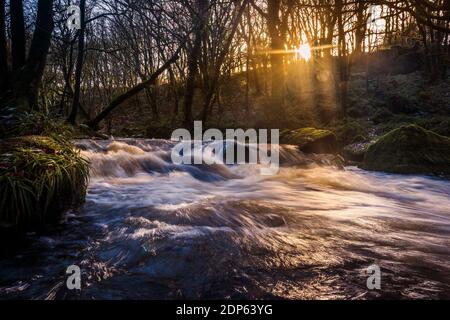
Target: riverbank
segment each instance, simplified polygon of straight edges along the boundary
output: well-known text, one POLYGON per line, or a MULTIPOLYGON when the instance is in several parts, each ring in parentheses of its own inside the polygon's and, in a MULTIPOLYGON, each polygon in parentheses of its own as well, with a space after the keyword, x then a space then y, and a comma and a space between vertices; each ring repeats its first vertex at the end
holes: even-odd
POLYGON ((48 225, 57 223, 61 218, 63 213, 69 209, 78 206, 84 201, 86 189, 89 177, 89 170, 87 161, 80 157, 79 153, 71 143, 60 137, 38 136, 34 135, 0 140, 0 209, 1 247, 5 250, 14 247, 14 238, 19 238, 27 232, 43 229, 48 225))

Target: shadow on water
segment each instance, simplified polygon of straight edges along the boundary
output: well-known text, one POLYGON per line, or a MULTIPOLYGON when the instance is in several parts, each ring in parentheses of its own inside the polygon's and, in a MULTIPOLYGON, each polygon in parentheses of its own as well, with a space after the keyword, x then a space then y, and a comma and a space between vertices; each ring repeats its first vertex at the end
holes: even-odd
POLYGON ((8 299, 81 299, 224 298, 282 298, 297 299, 450 298, 450 182, 421 176, 404 176, 365 172, 352 167, 342 170, 322 164, 330 163, 329 159, 310 158, 288 145, 280 148, 282 168, 277 176, 261 176, 257 164, 198 166, 175 165, 170 162, 170 153, 173 143, 165 140, 122 139, 118 141, 100 141, 84 140, 77 143, 91 163, 92 174, 86 204, 76 212, 69 212, 65 223, 46 236, 30 235, 31 245, 13 257, 0 259, 0 297, 8 299), (73 264, 80 266, 82 273, 82 292, 73 292, 66 289, 66 268, 73 264), (366 286, 366 268, 373 263, 379 265, 382 273, 381 290, 368 290, 366 286))

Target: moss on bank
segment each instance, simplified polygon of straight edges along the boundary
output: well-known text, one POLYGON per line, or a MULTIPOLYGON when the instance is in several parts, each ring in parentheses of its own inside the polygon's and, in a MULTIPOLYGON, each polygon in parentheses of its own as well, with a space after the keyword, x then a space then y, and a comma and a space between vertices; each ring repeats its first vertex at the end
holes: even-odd
POLYGON ((88 164, 73 147, 72 144, 57 136, 53 137, 37 136, 23 136, 25 137, 12 138, 0 140, 0 227, 23 231, 39 228, 49 223, 57 222, 64 211, 84 201, 88 178, 88 164))
POLYGON ((392 131, 383 136, 370 146, 365 154, 364 161, 361 167, 367 170, 381 171, 395 173, 412 173, 441 175, 450 176, 450 138, 440 135, 416 125, 406 125, 392 131))

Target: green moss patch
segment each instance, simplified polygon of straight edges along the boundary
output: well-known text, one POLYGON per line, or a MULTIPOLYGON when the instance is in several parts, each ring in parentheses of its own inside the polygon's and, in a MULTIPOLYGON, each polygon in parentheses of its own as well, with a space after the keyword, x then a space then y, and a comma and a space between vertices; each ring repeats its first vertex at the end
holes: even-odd
POLYGON ((281 132, 280 137, 280 142, 284 144, 288 144, 297 145, 302 152, 309 153, 330 153, 332 154, 337 153, 338 148, 337 145, 337 140, 335 135, 332 131, 313 128, 301 128, 294 130, 285 130, 281 132))
POLYGON ((71 144, 58 137, 53 138, 41 136, 26 136, 0 140, 0 225, 12 227, 21 230, 35 229, 46 224, 58 221, 64 211, 84 201, 85 193, 88 181, 88 163, 79 154, 71 144))
POLYGON ((365 155, 363 163, 361 167, 368 170, 382 171, 396 173, 411 173, 441 175, 450 176, 450 138, 440 135, 416 125, 406 125, 392 131, 383 136, 377 141, 369 147, 365 155))

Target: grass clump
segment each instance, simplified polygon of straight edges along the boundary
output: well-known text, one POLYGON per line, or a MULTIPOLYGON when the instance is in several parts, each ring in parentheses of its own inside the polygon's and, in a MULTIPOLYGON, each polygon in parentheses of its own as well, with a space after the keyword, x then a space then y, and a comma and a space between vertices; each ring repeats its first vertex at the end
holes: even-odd
POLYGON ((384 135, 368 148, 364 158, 362 168, 369 170, 382 171, 394 173, 413 173, 439 175, 450 176, 450 138, 435 133, 413 124, 403 126, 384 135))
POLYGON ((75 131, 74 127, 68 123, 63 118, 51 116, 40 112, 32 111, 18 114, 17 118, 14 122, 6 131, 6 136, 12 137, 17 136, 27 136, 31 135, 50 136, 71 137, 74 135, 75 131))
POLYGON ((22 136, 28 136, 33 135, 57 137, 65 140, 87 138, 95 137, 102 138, 107 138, 107 136, 97 133, 87 126, 83 124, 73 125, 67 122, 65 118, 57 115, 39 112, 37 111, 30 111, 32 112, 27 112, 15 114, 12 116, 7 124, 0 125, 0 137, 4 138, 22 136))
POLYGON ((73 147, 72 144, 57 136, 50 137, 38 136, 25 136, 0 140, 0 223, 21 230, 29 230, 49 223, 56 222, 64 211, 84 201, 85 193, 88 181, 88 164, 73 147))

